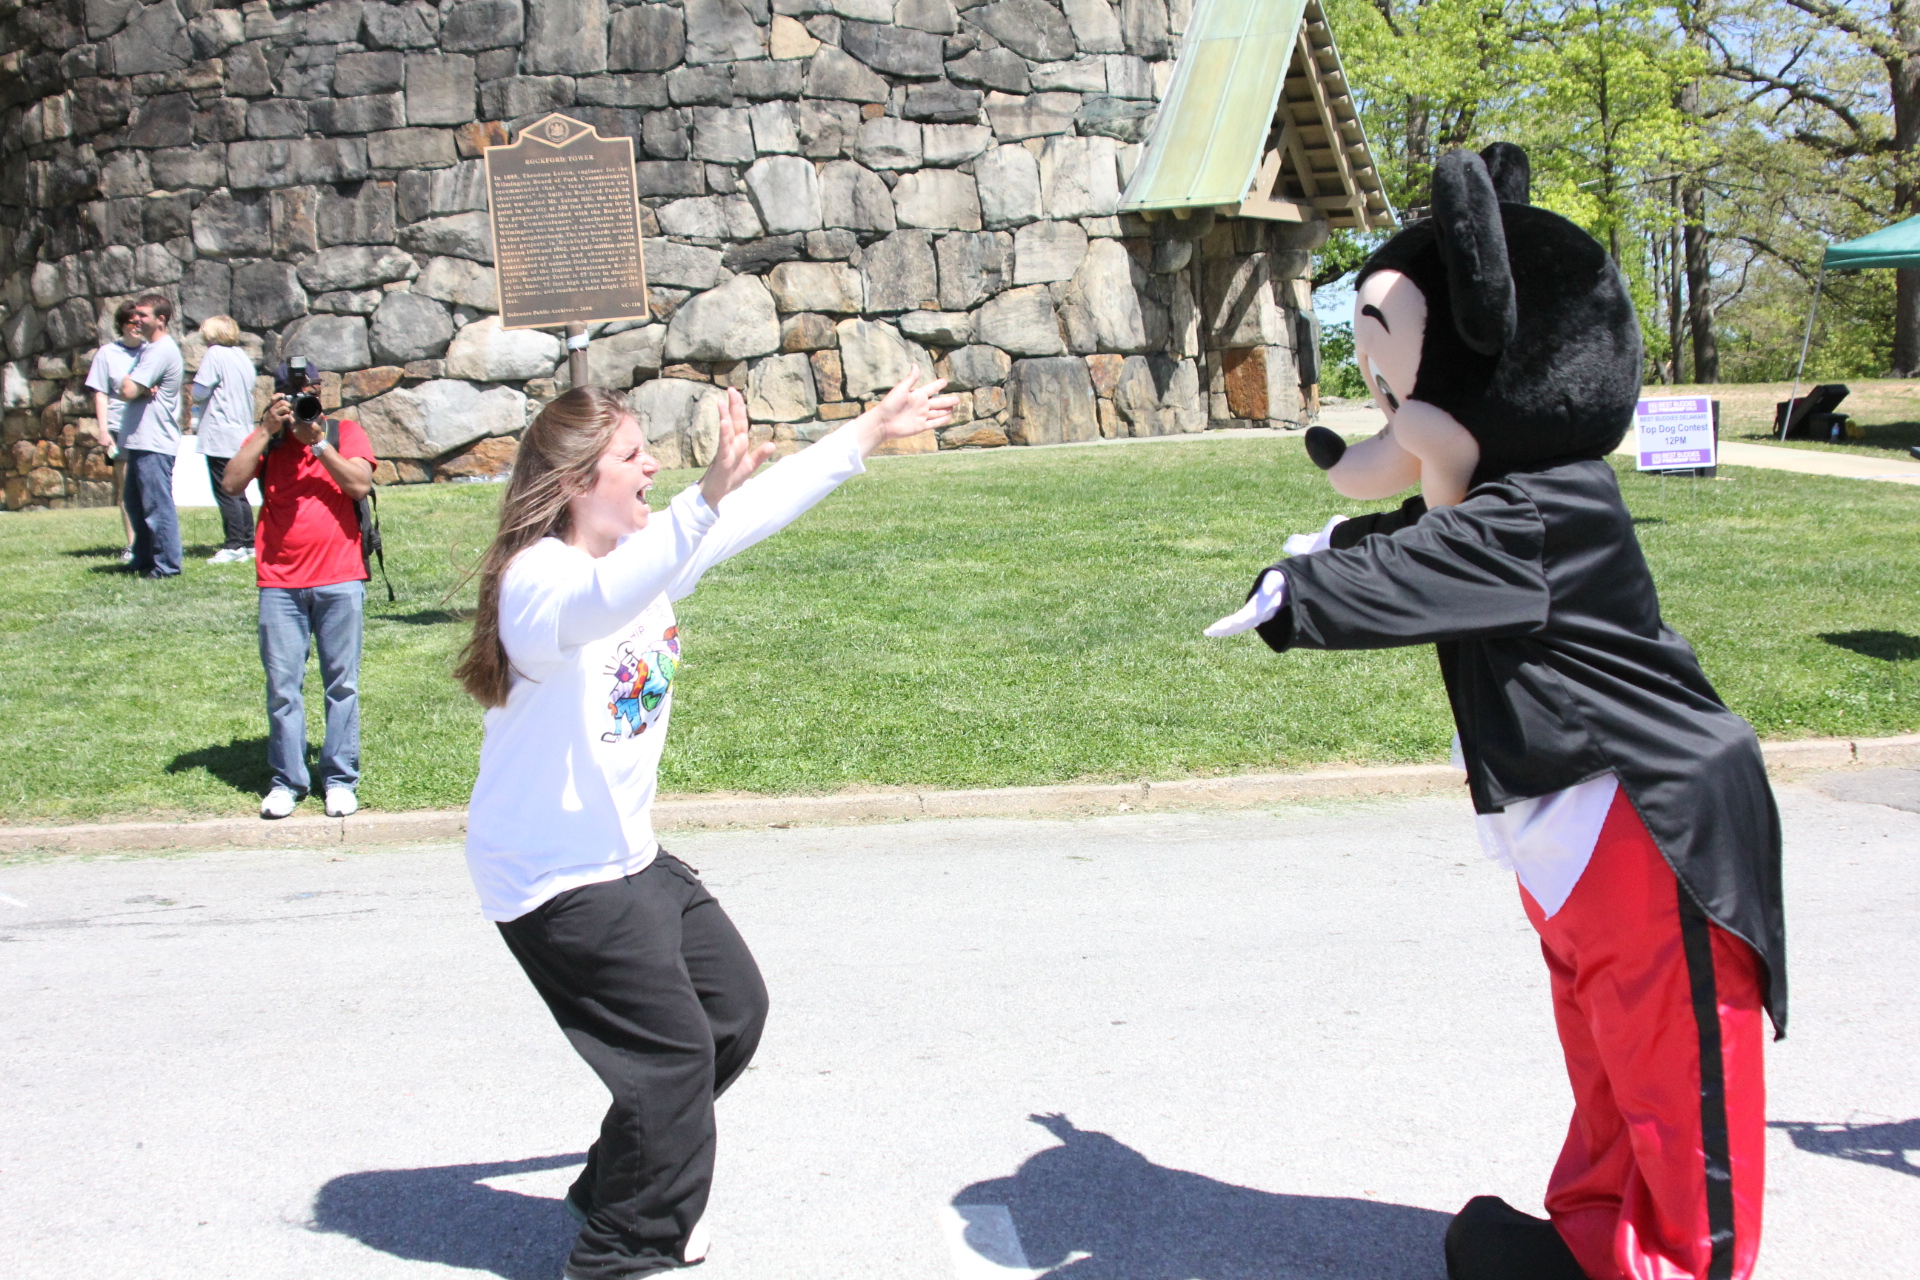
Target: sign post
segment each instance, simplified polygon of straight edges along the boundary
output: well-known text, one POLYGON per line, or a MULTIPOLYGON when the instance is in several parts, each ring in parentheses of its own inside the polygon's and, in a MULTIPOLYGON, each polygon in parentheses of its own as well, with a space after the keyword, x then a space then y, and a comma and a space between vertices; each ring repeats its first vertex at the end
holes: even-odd
POLYGON ((592 126, 556 112, 523 129, 514 144, 485 148, 500 318, 503 329, 567 327, 572 386, 587 385, 587 325, 598 322, 649 318, 632 138, 602 138, 592 126))
POLYGON ((1635 449, 1638 470, 1662 472, 1682 471, 1712 475, 1717 469, 1718 402, 1707 397, 1660 397, 1639 400, 1635 412, 1635 449))

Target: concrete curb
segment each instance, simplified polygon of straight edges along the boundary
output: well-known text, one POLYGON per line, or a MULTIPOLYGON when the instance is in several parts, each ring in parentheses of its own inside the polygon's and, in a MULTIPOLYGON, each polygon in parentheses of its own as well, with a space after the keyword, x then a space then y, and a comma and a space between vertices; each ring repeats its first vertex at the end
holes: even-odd
MULTIPOLYGON (((655 825, 663 832, 866 823, 966 817, 1082 817, 1128 812, 1256 808, 1289 803, 1413 796, 1458 791, 1463 775, 1448 765, 1321 769, 1305 772, 1117 784, 1068 785, 949 791, 906 791, 826 796, 764 797, 690 797, 656 802, 655 825)), ((467 815, 460 810, 357 814, 349 818, 295 817, 267 823, 252 817, 172 823, 158 822, 42 827, 0 827, 0 854, 138 852, 340 847, 355 848, 462 839, 467 815)), ((1770 774, 1778 781, 1809 773, 1857 767, 1920 766, 1920 734, 1881 739, 1818 739, 1762 744, 1770 774)))

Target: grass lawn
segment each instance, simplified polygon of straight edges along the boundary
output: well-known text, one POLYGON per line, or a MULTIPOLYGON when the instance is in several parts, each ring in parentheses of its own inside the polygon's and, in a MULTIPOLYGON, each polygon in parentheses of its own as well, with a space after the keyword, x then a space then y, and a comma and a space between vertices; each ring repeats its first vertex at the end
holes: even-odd
MULTIPOLYGON (((1666 387, 1655 384, 1645 387, 1643 395, 1706 395, 1721 401, 1721 426, 1723 438, 1782 444, 1787 447, 1885 457, 1890 454, 1906 459, 1910 447, 1920 444, 1920 380, 1859 379, 1843 380, 1850 393, 1836 411, 1847 414, 1866 431, 1866 438, 1836 444, 1803 440, 1778 442, 1772 426, 1775 404, 1788 399, 1794 385, 1789 382, 1753 384, 1725 384, 1666 387)), ((1799 391, 1804 395, 1813 383, 1802 381, 1799 391)))
MULTIPOLYGON (((662 784, 667 791, 822 792, 880 786, 972 787, 1286 768, 1333 761, 1408 762, 1442 759, 1452 730, 1429 651, 1274 656, 1252 636, 1208 642, 1199 628, 1234 606, 1286 533, 1315 528, 1344 504, 1306 460, 1298 439, 1218 439, 1202 442, 883 459, 788 532, 715 571, 680 610, 686 653, 662 784)), ((251 568, 204 564, 217 527, 213 510, 183 512, 190 561, 182 578, 156 584, 117 573, 118 515, 93 509, 0 517, 0 823, 252 813, 265 784, 263 700, 251 568)), ((1769 737, 1896 734, 1920 728, 1920 494, 1901 486, 1731 468, 1713 482, 1622 475, 1672 623, 1692 639, 1724 697, 1769 737)), ((446 675, 467 628, 443 598, 487 538, 499 487, 438 485, 383 490, 381 502, 398 605, 371 591, 363 674, 364 804, 386 810, 462 805, 475 770, 480 716, 446 675)), ((313 739, 319 741, 317 672, 307 686, 313 739)), ((685 471, 665 478, 663 498, 692 479, 685 471)))

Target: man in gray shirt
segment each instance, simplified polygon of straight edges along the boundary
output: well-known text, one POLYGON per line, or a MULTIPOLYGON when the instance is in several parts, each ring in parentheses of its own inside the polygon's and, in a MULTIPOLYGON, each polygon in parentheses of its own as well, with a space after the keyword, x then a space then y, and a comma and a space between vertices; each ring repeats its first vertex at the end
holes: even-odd
POLYGON ((121 445, 128 462, 122 499, 134 529, 132 571, 156 580, 180 574, 182 553, 177 514, 172 497, 172 473, 180 437, 179 406, 184 363, 178 346, 168 333, 173 311, 171 303, 159 294, 147 294, 134 301, 134 323, 146 343, 120 388, 126 402, 121 419, 121 445))

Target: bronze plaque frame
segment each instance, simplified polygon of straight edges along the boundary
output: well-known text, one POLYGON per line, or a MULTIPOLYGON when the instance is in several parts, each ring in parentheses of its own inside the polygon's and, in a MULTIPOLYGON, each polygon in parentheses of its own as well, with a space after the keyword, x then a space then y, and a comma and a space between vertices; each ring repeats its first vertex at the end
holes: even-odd
POLYGON ((496 296, 503 329, 540 328, 650 318, 631 137, 602 138, 591 125, 555 112, 522 129, 514 144, 484 148, 496 277, 496 296))

